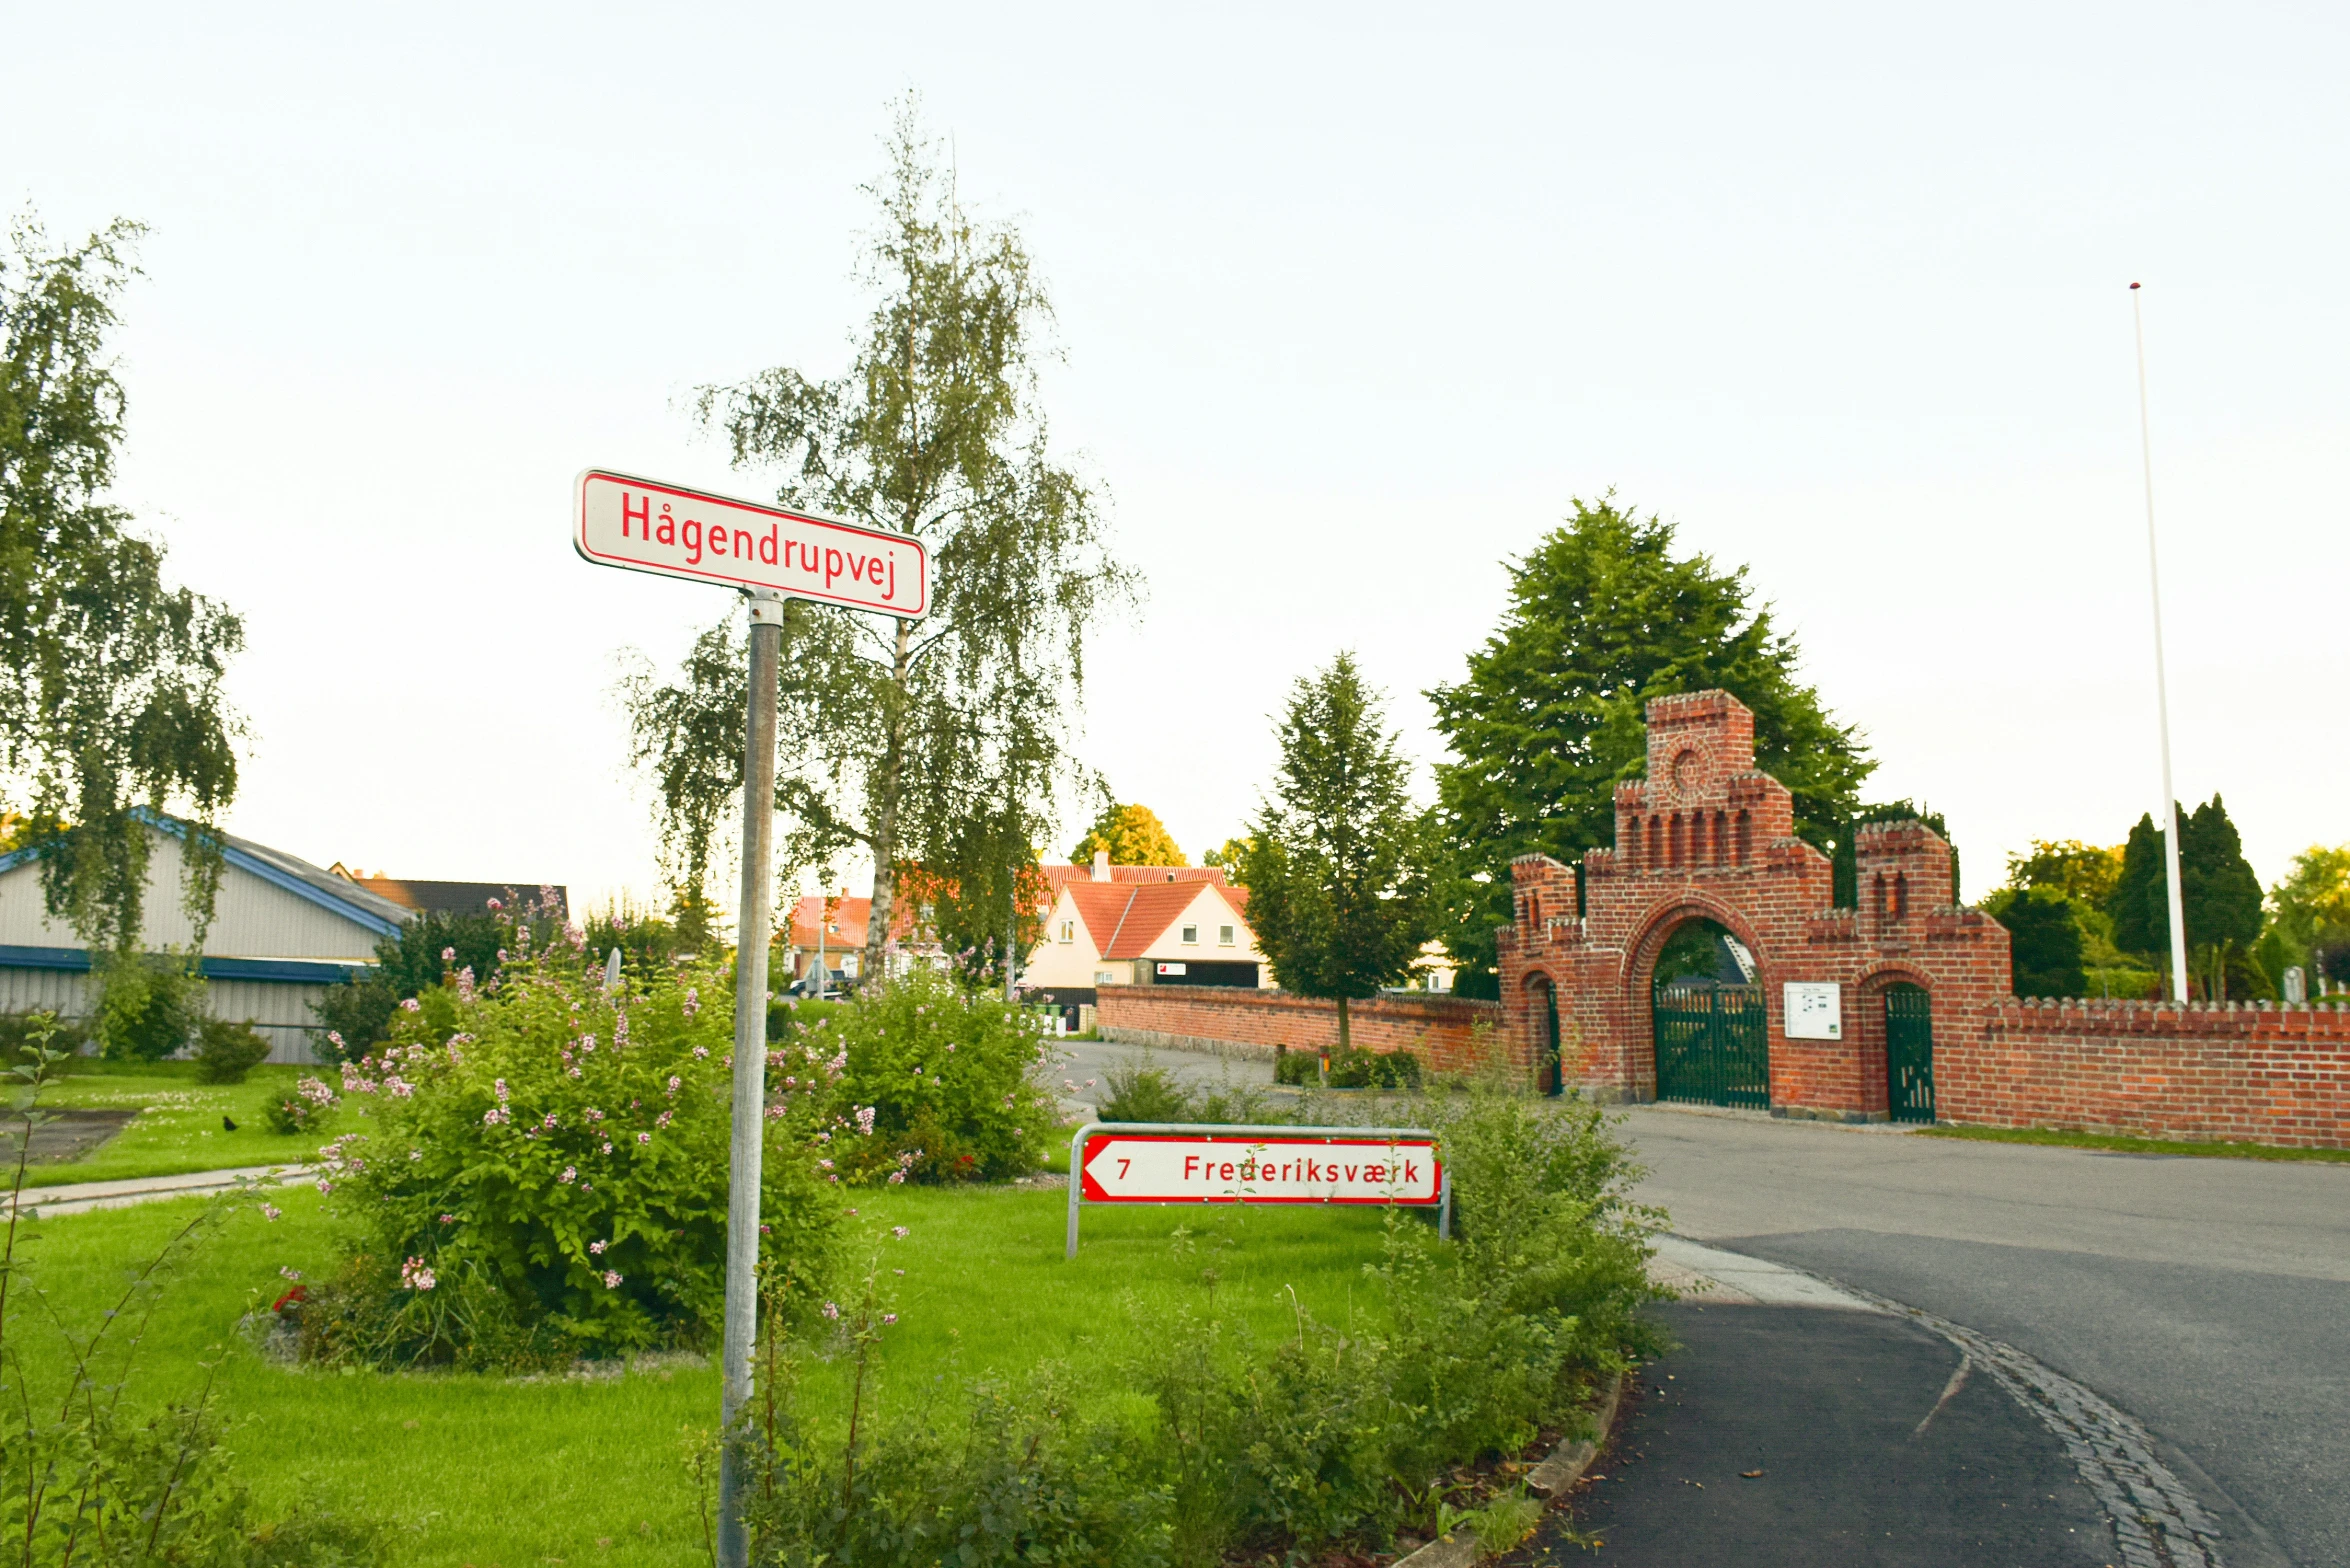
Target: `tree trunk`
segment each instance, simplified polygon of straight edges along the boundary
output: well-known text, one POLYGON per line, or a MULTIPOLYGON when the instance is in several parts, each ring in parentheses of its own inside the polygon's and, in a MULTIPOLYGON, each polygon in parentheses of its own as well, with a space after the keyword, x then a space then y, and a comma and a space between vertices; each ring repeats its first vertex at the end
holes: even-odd
POLYGON ((907 712, 903 697, 907 683, 911 623, 901 619, 897 625, 892 683, 896 691, 876 807, 871 846, 875 861, 861 980, 881 974, 884 950, 894 913, 895 874, 900 796, 904 767, 907 712))
POLYGON ((1336 1000, 1338 1032, 1338 1053, 1343 1057, 1351 1048, 1349 1008, 1349 999, 1342 994, 1336 1000))

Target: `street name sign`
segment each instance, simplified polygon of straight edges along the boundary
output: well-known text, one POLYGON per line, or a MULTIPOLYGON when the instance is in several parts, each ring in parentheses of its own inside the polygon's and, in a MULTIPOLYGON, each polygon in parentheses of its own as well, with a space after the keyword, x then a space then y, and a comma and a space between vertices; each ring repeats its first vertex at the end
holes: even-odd
MULTIPOLYGON (((609 471, 587 469, 574 482, 573 548, 586 562, 740 590, 749 598, 740 932, 772 931, 771 868, 783 599, 798 599, 909 620, 928 612, 927 550, 917 539, 609 471)), ((735 1434, 753 1387, 766 1053, 764 1049, 769 943, 745 940, 736 970, 736 1016, 731 1118, 720 1430, 735 1434)), ((731 1435, 720 1455, 716 1560, 721 1568, 746 1568, 749 1555, 742 1506, 750 1461, 731 1435)))
POLYGON ((1420 1129, 1273 1127, 1091 1123, 1072 1140, 1067 1253, 1075 1256, 1079 1203, 1211 1203, 1400 1205, 1449 1209, 1449 1187, 1432 1134, 1420 1129))
POLYGON ((575 550, 591 563, 907 618, 927 613, 927 549, 915 538, 592 468, 575 480, 575 550))

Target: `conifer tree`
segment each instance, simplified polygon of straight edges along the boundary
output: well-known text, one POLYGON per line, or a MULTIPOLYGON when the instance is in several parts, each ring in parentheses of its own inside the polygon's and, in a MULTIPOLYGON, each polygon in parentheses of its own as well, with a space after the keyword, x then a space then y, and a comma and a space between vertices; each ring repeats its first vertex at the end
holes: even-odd
POLYGON ((1248 919, 1280 985, 1294 993, 1336 1001, 1340 1051, 1351 1050, 1350 1001, 1377 996, 1380 986, 1404 979, 1433 931, 1427 825, 1406 798, 1407 765, 1395 734, 1387 729, 1378 696, 1365 684, 1351 653, 1340 653, 1327 670, 1297 681, 1278 729, 1281 758, 1274 787, 1261 804, 1241 853, 1238 880, 1249 889, 1248 919))

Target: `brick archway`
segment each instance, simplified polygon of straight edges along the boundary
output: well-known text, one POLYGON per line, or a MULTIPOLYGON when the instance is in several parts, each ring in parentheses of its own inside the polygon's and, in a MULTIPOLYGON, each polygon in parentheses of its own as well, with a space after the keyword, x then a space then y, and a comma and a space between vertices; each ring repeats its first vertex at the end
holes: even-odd
POLYGON ((1641 933, 1630 945, 1619 977, 1623 990, 1623 1016, 1636 1021, 1641 1074, 1646 1099, 1658 1095, 1655 1021, 1653 1007, 1653 975, 1664 946, 1679 928, 1693 920, 1703 920, 1723 928, 1753 956, 1756 972, 1753 984, 1763 992, 1767 1007, 1770 994, 1769 967, 1755 931, 1740 912, 1703 895, 1674 897, 1650 913, 1639 928, 1641 933))
POLYGON ((1902 892, 1854 911, 1834 909, 1829 857, 1795 835, 1792 797, 1782 783, 1754 767, 1753 715, 1727 693, 1712 691, 1658 699, 1648 704, 1647 778, 1616 787, 1614 847, 1584 854, 1579 901, 1575 869, 1543 855, 1523 857, 1513 865, 1517 920, 1497 935, 1502 985, 1521 1057, 1531 1063, 1538 1042, 1527 1014, 1525 982, 1539 972, 1555 986, 1566 1058, 1581 1089, 1607 1100, 1648 1099, 1655 1094, 1654 1038, 1647 984, 1662 944, 1676 925, 1698 917, 1724 926, 1753 955, 1768 1014, 1772 1110, 1779 1114, 1865 1119, 1885 1116, 1882 1021, 1877 1019, 1872 1061, 1869 1017, 1885 986, 1902 979, 1925 987, 1938 1008, 1986 1004, 2008 992, 2008 933, 1977 911, 1954 905, 1948 844, 1919 822, 1877 823, 1860 828, 1854 845, 1864 890, 1883 883, 1902 892), (1784 988, 1803 983, 1838 985, 1839 1039, 1788 1038, 1784 988))

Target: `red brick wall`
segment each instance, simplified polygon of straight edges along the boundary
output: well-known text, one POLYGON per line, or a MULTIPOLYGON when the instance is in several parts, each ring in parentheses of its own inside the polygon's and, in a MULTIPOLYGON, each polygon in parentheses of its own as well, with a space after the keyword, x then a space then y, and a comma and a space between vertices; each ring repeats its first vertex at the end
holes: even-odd
POLYGON ((2350 1010, 2253 1004, 2191 1005, 2089 1002, 2020 1002, 2011 997, 1946 1032, 1937 1018, 1934 1065, 1938 1114, 1945 1121, 2009 1127, 2043 1127, 2195 1140, 2247 1141, 2294 1147, 2350 1148, 2350 1010))
MULTIPOLYGON (((1096 1021, 1107 1037, 1138 1036, 1146 1043, 1213 1042, 1244 1054, 1270 1056, 1277 1045, 1314 1053, 1337 1044, 1336 1004, 1272 990, 1184 986, 1103 986, 1098 989, 1096 1021)), ((1383 1051, 1408 1049, 1429 1066, 1450 1070, 1465 1068, 1474 1061, 1472 1034, 1478 1023, 1498 1027, 1501 1021, 1498 1003, 1432 996, 1357 1000, 1350 1004, 1350 1036, 1356 1048, 1383 1051)))

